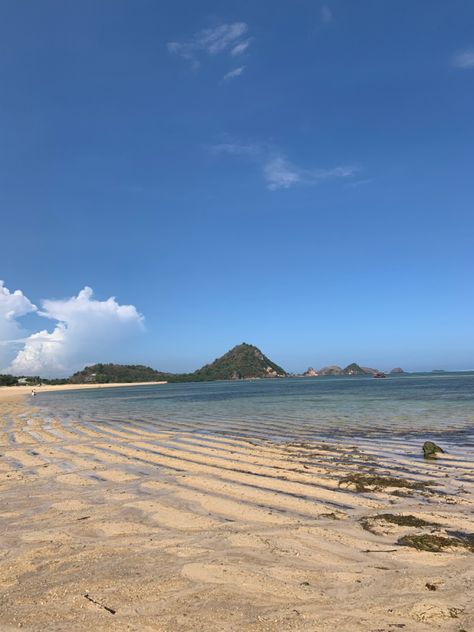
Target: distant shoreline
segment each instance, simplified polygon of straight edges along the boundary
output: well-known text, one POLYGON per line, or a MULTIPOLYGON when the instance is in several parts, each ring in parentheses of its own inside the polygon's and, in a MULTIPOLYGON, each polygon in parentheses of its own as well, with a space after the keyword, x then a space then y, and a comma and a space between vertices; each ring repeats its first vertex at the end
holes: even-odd
POLYGON ((87 384, 69 384, 53 385, 29 386, 25 385, 15 386, 4 386, 0 387, 0 401, 3 401, 31 395, 32 390, 39 394, 44 392, 78 390, 111 388, 137 386, 154 385, 166 384, 166 381, 157 381, 155 382, 143 382, 121 383, 87 384))

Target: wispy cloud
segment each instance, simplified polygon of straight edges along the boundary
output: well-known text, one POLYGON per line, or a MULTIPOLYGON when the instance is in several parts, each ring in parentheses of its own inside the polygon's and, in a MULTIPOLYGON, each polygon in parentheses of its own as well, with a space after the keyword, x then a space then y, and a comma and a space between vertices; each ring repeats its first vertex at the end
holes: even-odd
POLYGON ((223 53, 227 53, 234 57, 243 54, 248 48, 253 38, 247 37, 248 31, 248 25, 244 22, 235 22, 233 23, 224 23, 212 28, 204 29, 194 34, 190 40, 182 42, 175 41, 166 43, 168 50, 171 54, 175 54, 190 62, 194 68, 198 68, 201 64, 202 55, 214 56, 223 53))
POLYGON ((348 166, 343 166, 327 169, 305 169, 294 164, 283 156, 278 156, 269 160, 265 163, 263 171, 267 183, 267 187, 271 190, 286 189, 298 184, 307 185, 316 185, 328 179, 345 178, 353 176, 356 172, 356 168, 348 166))
POLYGON ((333 14, 331 10, 328 5, 324 4, 321 8, 321 19, 324 24, 330 24, 333 20, 333 14))
POLYGON ((452 59, 452 63, 454 67, 465 69, 470 69, 474 68, 474 49, 468 49, 454 55, 452 59))
POLYGON ((292 162, 281 152, 271 147, 254 143, 245 144, 233 143, 223 143, 211 147, 214 153, 223 153, 234 156, 242 156, 252 160, 257 165, 261 172, 268 189, 274 191, 280 189, 288 189, 297 185, 316 185, 330 179, 347 178, 353 177, 358 170, 353 166, 339 166, 327 169, 315 168, 304 168, 292 162))
POLYGON ((223 78, 223 81, 227 81, 234 78, 239 76, 242 74, 246 67, 247 66, 243 65, 232 70, 225 74, 223 78))
POLYGON ((247 39, 235 45, 231 50, 231 55, 235 57, 236 56, 243 54, 248 48, 252 40, 252 38, 247 38, 247 39))

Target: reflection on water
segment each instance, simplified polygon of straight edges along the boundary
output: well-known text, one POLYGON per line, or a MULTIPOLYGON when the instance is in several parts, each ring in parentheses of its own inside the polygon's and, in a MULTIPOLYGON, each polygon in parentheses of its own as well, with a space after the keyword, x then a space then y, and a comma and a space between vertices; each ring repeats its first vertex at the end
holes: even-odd
POLYGON ((314 439, 325 436, 373 436, 415 434, 449 434, 451 439, 472 442, 474 435, 474 374, 458 374, 393 376, 380 381, 369 377, 335 377, 176 384, 50 393, 40 393, 33 404, 46 408, 48 414, 68 419, 79 419, 105 423, 119 421, 155 427, 159 430, 177 430, 263 437, 280 440, 297 439, 314 439))

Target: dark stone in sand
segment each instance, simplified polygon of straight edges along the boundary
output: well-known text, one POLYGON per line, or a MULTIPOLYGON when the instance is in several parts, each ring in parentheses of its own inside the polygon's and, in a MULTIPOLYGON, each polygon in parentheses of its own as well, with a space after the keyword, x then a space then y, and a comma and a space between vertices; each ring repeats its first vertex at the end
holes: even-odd
POLYGON ((423 449, 424 457, 427 458, 435 458, 437 453, 444 453, 445 451, 435 443, 430 441, 426 441, 423 445, 423 449))

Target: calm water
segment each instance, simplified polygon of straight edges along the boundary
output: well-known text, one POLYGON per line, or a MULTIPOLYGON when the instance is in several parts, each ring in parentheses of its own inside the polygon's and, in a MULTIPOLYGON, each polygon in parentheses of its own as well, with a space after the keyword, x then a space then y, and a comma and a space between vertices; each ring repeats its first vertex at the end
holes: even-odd
POLYGON ((335 377, 155 385, 71 392, 41 393, 31 402, 42 407, 44 413, 67 420, 90 421, 106 425, 118 422, 156 428, 160 430, 177 430, 271 438, 277 440, 306 440, 324 437, 370 437, 410 435, 433 436, 444 434, 451 441, 474 445, 474 374, 457 374, 396 376, 381 380, 364 377, 335 377))

